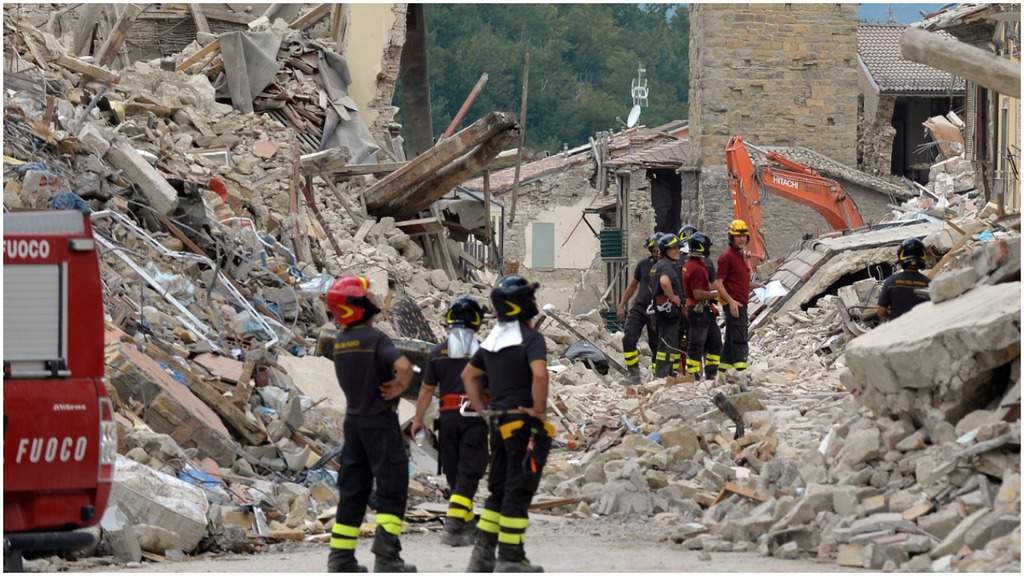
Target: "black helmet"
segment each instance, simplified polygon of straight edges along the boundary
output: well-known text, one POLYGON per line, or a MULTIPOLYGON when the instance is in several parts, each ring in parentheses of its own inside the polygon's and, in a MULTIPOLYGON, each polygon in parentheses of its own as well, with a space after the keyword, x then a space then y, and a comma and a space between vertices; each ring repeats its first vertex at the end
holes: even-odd
POLYGON ((925 246, 923 242, 917 238, 911 237, 902 241, 899 247, 898 254, 898 259, 900 266, 906 268, 911 267, 920 268, 924 266, 925 246))
POLYGON ((689 254, 692 258, 694 256, 705 257, 709 256, 711 241, 706 235, 700 232, 697 232, 689 237, 688 242, 689 254))
POLYGON ((520 320, 527 321, 539 313, 536 302, 535 293, 539 287, 539 283, 531 283, 521 276, 514 274, 501 277, 491 292, 491 300, 495 308, 496 315, 500 321, 520 320))
POLYGON ((678 232, 678 236, 680 243, 685 243, 688 241, 689 237, 698 232, 698 231, 694 226, 690 225, 683 225, 678 232))
POLYGON ((655 232, 649 236, 645 242, 645 246, 652 254, 657 247, 659 238, 659 233, 655 232))
POLYGON ((458 294, 451 304, 445 316, 445 323, 449 326, 458 326, 470 328, 473 330, 478 330, 482 324, 483 308, 472 298, 466 294, 458 294))
POLYGON ((671 233, 664 233, 659 237, 658 246, 663 256, 665 255, 668 249, 679 246, 679 241, 676 235, 671 233))

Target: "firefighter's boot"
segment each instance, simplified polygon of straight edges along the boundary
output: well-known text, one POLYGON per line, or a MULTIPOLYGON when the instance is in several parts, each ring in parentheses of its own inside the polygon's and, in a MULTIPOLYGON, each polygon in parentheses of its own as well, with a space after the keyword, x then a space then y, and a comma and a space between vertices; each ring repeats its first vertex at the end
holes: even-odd
POLYGON ((628 385, 636 385, 640 384, 641 380, 641 374, 639 364, 633 364, 635 365, 627 366, 627 372, 626 370, 625 380, 628 385))
POLYGON ((368 571, 366 566, 358 564, 355 555, 354 550, 331 550, 328 557, 327 568, 327 573, 364 573, 368 571))
POLYGON ((475 528, 473 524, 466 522, 464 519, 450 516, 445 519, 444 532, 441 539, 441 543, 448 546, 457 547, 461 547, 473 545, 475 540, 475 528))
POLYGON ((405 563, 399 554, 401 547, 400 541, 398 536, 391 534, 382 529, 378 526, 371 551, 375 554, 374 572, 408 573, 417 571, 415 565, 405 563))
POLYGON ((526 557, 524 548, 522 544, 506 544, 502 543, 500 546, 499 556, 495 568, 495 572, 514 573, 529 573, 542 572, 545 570, 540 566, 531 564, 526 557))
POLYGON ((466 569, 466 573, 487 573, 494 572, 496 563, 497 534, 483 531, 478 529, 477 532, 475 545, 472 551, 470 562, 466 569))

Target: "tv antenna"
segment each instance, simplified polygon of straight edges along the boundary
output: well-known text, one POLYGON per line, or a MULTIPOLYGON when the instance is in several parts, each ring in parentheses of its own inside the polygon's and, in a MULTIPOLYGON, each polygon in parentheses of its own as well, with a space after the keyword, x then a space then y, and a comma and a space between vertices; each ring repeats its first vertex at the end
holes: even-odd
POLYGON ((627 128, 633 128, 637 123, 641 113, 642 107, 648 105, 648 96, 649 92, 646 74, 646 71, 642 64, 638 64, 637 77, 632 80, 631 85, 631 94, 633 105, 628 115, 626 123, 627 128))

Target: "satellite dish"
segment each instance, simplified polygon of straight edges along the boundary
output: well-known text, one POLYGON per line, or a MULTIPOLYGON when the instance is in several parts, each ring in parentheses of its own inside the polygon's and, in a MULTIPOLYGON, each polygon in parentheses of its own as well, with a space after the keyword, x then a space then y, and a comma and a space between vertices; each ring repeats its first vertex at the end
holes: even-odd
POLYGON ((639 119, 641 112, 641 105, 634 105, 630 111, 628 115, 626 124, 628 128, 634 127, 637 123, 639 119))

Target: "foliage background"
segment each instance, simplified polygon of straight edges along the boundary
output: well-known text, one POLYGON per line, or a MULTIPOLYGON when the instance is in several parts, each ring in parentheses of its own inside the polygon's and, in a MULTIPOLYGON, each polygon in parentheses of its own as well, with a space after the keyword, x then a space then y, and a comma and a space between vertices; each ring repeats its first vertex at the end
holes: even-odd
MULTIPOLYGON (((559 151, 564 143, 572 147, 586 142, 596 131, 618 128, 617 116, 625 120, 632 103, 630 88, 640 62, 647 70, 649 97, 640 122, 649 126, 687 117, 689 24, 686 7, 678 4, 458 4, 429 4, 425 6, 433 130, 435 138, 444 130, 483 71, 489 73, 489 81, 464 121, 463 126, 495 109, 520 113, 523 61, 526 45, 531 51, 526 147, 532 150, 559 151)), ((400 84, 393 102, 401 104, 400 84)))

